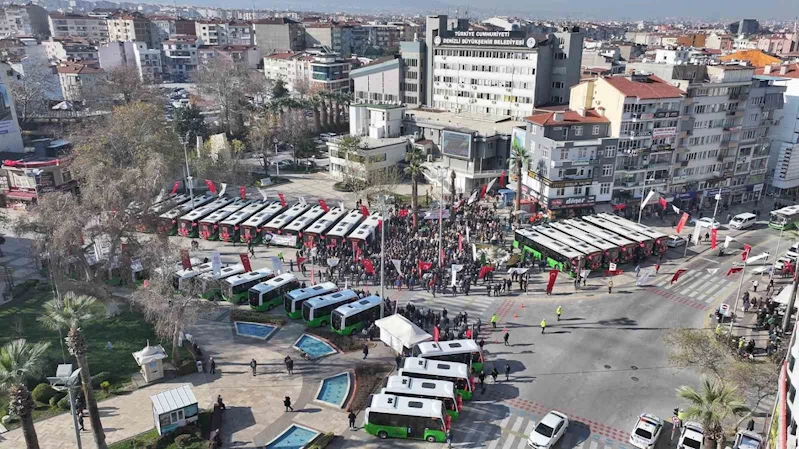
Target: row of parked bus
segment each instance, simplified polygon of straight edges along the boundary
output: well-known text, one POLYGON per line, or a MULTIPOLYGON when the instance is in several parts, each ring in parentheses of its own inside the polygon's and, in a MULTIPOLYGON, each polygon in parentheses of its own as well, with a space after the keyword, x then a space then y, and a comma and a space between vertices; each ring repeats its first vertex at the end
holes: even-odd
POLYGON ((668 250, 668 236, 651 228, 612 214, 597 214, 578 218, 561 220, 544 225, 515 230, 514 247, 531 254, 534 259, 546 261, 548 266, 567 272, 576 272, 579 268, 594 270, 609 266, 643 259, 652 255, 659 256, 668 250))
POLYGON ((264 242, 276 245, 298 247, 304 244, 310 246, 328 238, 327 244, 342 242, 347 239, 366 244, 373 242, 381 218, 378 212, 365 217, 359 210, 346 210, 339 207, 330 208, 299 202, 290 206, 279 201, 245 200, 209 194, 198 196, 191 200, 188 195, 179 194, 155 204, 152 211, 159 214, 156 229, 160 233, 185 237, 258 244, 264 242))

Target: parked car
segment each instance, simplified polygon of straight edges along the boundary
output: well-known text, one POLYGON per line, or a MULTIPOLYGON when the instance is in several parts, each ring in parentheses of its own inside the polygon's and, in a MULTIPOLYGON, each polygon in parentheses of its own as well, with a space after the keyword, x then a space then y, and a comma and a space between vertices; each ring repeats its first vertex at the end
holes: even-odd
POLYGON ((551 449, 565 433, 569 422, 566 415, 557 411, 551 411, 542 418, 528 437, 527 446, 536 449, 551 449))
POLYGON ((663 428, 663 423, 662 419, 654 415, 644 413, 639 416, 633 429, 632 429, 629 441, 631 445, 640 449, 654 449, 663 428))
POLYGON ((676 235, 672 235, 670 236, 669 236, 666 243, 668 247, 673 248, 675 248, 686 244, 686 239, 676 235))
POLYGON ((697 226, 708 227, 714 229, 718 229, 720 226, 720 222, 716 221, 709 217, 705 217, 697 220, 693 219, 689 220, 689 224, 697 226))
MULTIPOLYGON (((735 442, 732 449, 761 449, 763 445, 763 441, 761 436, 755 432, 744 430, 739 430, 736 435, 735 442)), ((729 447, 726 449, 730 449, 729 447)))
POLYGON ((703 449, 704 437, 704 430, 701 424, 689 421, 683 425, 677 447, 677 449, 703 449))

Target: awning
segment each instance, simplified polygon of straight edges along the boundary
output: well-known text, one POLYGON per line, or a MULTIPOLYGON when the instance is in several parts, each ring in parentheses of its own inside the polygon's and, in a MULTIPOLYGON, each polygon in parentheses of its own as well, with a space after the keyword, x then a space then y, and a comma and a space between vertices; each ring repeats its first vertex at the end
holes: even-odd
POLYGON ((6 197, 10 199, 14 199, 26 201, 33 201, 36 197, 36 193, 31 192, 17 191, 10 191, 6 193, 6 197))
POLYGON ((779 294, 775 297, 773 297, 773 301, 780 304, 788 305, 793 289, 791 285, 786 285, 779 294))
POLYGON ((380 339, 397 352, 401 353, 403 348, 412 348, 415 344, 426 341, 432 340, 432 336, 411 322, 403 316, 398 313, 376 321, 375 324, 380 330, 380 339))

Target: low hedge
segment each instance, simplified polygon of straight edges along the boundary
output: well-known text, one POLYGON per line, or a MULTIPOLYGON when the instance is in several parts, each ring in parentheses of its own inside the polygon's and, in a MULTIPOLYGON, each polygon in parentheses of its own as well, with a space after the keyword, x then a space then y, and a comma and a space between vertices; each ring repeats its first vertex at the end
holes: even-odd
POLYGON ((94 389, 98 389, 103 382, 110 380, 111 376, 109 372, 101 372, 91 376, 91 384, 94 389))
POLYGON ((48 383, 40 383, 32 390, 31 395, 35 401, 41 404, 49 404, 50 400, 55 396, 56 390, 51 387, 48 383))
POLYGON ((353 336, 348 336, 340 335, 332 331, 328 328, 308 328, 306 332, 323 338, 329 341, 342 351, 349 352, 362 350, 363 346, 366 342, 353 336))
POLYGON ((355 395, 350 404, 350 410, 362 410, 367 407, 370 395, 383 386, 383 381, 394 368, 394 364, 382 363, 358 363, 355 369, 355 373, 357 384, 357 388, 355 395))
POLYGON ((285 325, 287 321, 285 317, 275 315, 271 315, 255 311, 243 309, 235 309, 231 311, 230 316, 231 321, 253 322, 281 326, 285 325))
POLYGON ((311 443, 308 449, 323 449, 327 447, 332 441, 335 437, 335 434, 331 432, 323 434, 316 437, 311 443))

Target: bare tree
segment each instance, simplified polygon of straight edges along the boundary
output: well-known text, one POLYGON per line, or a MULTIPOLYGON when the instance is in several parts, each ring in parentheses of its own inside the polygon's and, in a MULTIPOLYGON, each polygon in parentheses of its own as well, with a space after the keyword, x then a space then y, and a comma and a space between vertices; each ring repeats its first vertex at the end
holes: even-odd
POLYGON ((274 140, 278 138, 279 134, 279 129, 276 115, 270 111, 266 111, 263 115, 256 115, 251 118, 247 139, 251 150, 261 154, 262 158, 262 164, 265 171, 268 170, 270 153, 274 150, 274 140))
POLYGON ((732 357, 729 351, 719 339, 709 330, 679 329, 670 332, 664 337, 664 341, 670 348, 669 360, 681 367, 692 367, 704 374, 712 374, 718 379, 722 379, 726 368, 732 361, 732 357))
POLYGON ((193 157, 191 160, 192 172, 195 173, 198 179, 212 179, 217 182, 233 185, 245 185, 249 184, 252 178, 252 167, 244 162, 242 158, 244 149, 244 143, 236 139, 234 139, 228 143, 227 148, 214 154, 212 153, 210 141, 207 141, 200 153, 200 157, 193 157))
POLYGON ((779 371, 779 366, 768 360, 763 361, 751 360, 752 361, 737 361, 726 368, 726 378, 736 385, 739 391, 744 394, 745 398, 749 401, 752 410, 756 410, 762 401, 772 396, 776 395, 778 387, 779 371))
POLYGON ((128 104, 136 102, 148 102, 153 103, 157 101, 159 97, 158 92, 150 84, 152 80, 142 80, 136 66, 128 65, 122 65, 111 69, 106 72, 106 77, 98 80, 94 90, 94 94, 88 97, 89 102, 97 104, 99 106, 107 106, 120 103, 124 104, 128 104))
POLYGON ((216 58, 206 64, 200 65, 196 71, 194 77, 201 94, 219 106, 222 113, 221 117, 224 131, 229 134, 243 133, 246 114, 253 109, 253 104, 254 99, 263 97, 268 86, 263 80, 263 76, 254 71, 249 70, 245 64, 221 58, 216 58))
POLYGON ((51 93, 57 85, 57 79, 53 73, 53 69, 44 63, 40 62, 23 64, 24 72, 19 80, 14 77, 9 77, 9 86, 13 95, 19 122, 24 125, 30 122, 35 116, 48 110, 48 93, 51 93))

